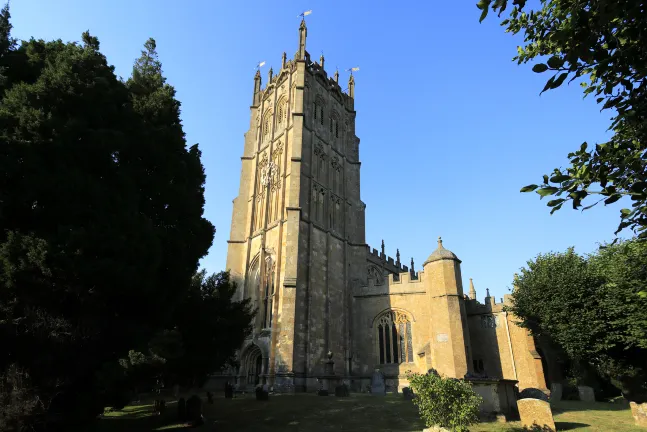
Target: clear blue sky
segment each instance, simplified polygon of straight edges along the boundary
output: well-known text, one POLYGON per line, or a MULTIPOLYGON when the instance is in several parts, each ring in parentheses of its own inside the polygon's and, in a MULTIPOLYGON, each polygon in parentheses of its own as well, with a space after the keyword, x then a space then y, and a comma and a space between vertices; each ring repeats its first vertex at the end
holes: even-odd
POLYGON ((450 1, 228 1, 188 0, 183 2, 154 0, 12 0, 14 36, 79 41, 86 28, 101 40, 101 49, 120 76, 127 77, 147 37, 155 37, 167 80, 176 88, 188 143, 200 143, 207 175, 206 216, 218 228, 212 248, 202 264, 210 271, 224 270, 232 209, 232 199, 237 195, 244 133, 249 126, 249 106, 252 98, 254 66, 261 59, 278 69, 283 50, 292 58, 298 46, 298 13, 309 8, 307 50, 317 59, 323 49, 329 74, 342 69, 340 80, 347 80, 346 67, 361 66, 356 78, 357 133, 360 138, 362 197, 367 206, 366 219, 367 242, 377 249, 384 238, 388 255, 394 256, 398 247, 405 262, 414 257, 417 270, 436 246, 436 237, 443 236, 445 246, 460 257, 465 288, 472 277, 481 301, 488 286, 497 299, 507 292, 514 273, 536 254, 575 246, 578 252, 592 252, 598 243, 613 239, 621 203, 582 212, 566 208, 552 216, 536 195, 518 193, 523 185, 539 182, 542 175, 567 162, 566 155, 583 141, 600 142, 606 138, 609 114, 600 112, 593 99, 583 100, 580 86, 573 85, 539 96, 546 78, 512 62, 519 40, 503 32, 494 16, 479 25, 476 0, 450 1))

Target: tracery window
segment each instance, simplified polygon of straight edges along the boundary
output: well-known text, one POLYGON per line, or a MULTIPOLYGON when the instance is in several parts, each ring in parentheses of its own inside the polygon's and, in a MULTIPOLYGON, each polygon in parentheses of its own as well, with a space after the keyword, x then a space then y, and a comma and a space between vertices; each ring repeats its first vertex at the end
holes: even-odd
POLYGON ((263 317, 262 328, 272 328, 273 310, 273 301, 275 290, 275 285, 276 263, 269 257, 267 257, 265 265, 265 274, 263 280, 263 317))
POLYGON ((268 159, 267 153, 263 153, 259 158, 258 166, 257 166, 254 210, 253 231, 257 231, 263 227, 267 195, 268 184, 275 175, 277 169, 273 161, 268 159))
POLYGON ((269 177, 266 181, 270 190, 269 191, 270 198, 269 205, 268 223, 272 223, 280 217, 279 205, 281 186, 282 186, 281 169, 281 159, 283 148, 283 144, 279 141, 272 153, 271 163, 272 167, 271 172, 267 173, 269 177))
POLYGON ((268 111, 265 115, 263 119, 262 128, 262 137, 263 141, 267 140, 269 137, 272 124, 272 112, 268 111))
POLYGON ((406 314, 399 311, 395 311, 391 310, 384 313, 378 318, 376 327, 377 333, 379 363, 382 364, 413 362, 412 328, 411 323, 406 314))
POLYGON ((281 127, 285 126, 287 117, 287 101, 283 98, 282 98, 277 105, 277 118, 276 116, 277 127, 281 128, 281 127))
POLYGON ((481 327, 484 328, 496 328, 498 325, 498 316, 494 315, 481 315, 481 327))

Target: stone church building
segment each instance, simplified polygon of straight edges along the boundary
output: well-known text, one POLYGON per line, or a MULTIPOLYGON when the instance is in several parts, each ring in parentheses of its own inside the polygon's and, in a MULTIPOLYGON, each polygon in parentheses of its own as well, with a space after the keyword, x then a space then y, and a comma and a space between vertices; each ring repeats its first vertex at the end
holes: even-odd
POLYGON ((365 205, 360 196, 359 138, 355 134, 355 81, 352 72, 343 92, 337 71, 332 78, 324 71, 324 57, 314 63, 306 50, 307 29, 304 20, 299 27, 299 49, 290 61, 284 52, 280 69, 273 73, 271 68, 264 88, 259 71, 255 76, 249 128, 245 135, 239 193, 234 202, 226 267, 238 285, 238 298, 251 298, 258 309, 252 335, 239 350, 240 366, 235 374, 238 389, 250 389, 259 384, 267 384, 277 392, 316 391, 331 351, 334 375, 346 381, 354 391, 365 389, 375 369, 380 369, 386 378, 387 390, 396 391, 406 385, 406 371, 425 372, 432 367, 448 377, 463 377, 467 372, 518 381, 520 389, 528 387, 545 388, 542 361, 531 336, 488 294, 481 304, 470 279, 468 296, 464 292, 459 257, 445 248, 441 239, 418 271, 401 264, 399 250, 395 259, 365 244, 365 205))

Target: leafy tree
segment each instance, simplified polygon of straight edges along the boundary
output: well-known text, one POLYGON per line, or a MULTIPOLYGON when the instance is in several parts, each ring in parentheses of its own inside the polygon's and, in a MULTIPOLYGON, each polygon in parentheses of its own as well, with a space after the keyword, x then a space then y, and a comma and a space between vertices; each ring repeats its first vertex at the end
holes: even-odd
MULTIPOLYGON (((549 175, 544 175, 541 185, 534 184, 521 188, 522 192, 536 191, 541 197, 556 196, 546 204, 552 208, 551 214, 570 201, 574 209, 581 208, 586 197, 595 197, 595 202, 582 208, 586 210, 601 202, 607 205, 627 196, 633 201, 632 208, 621 209, 621 221, 615 234, 628 227, 637 232, 640 239, 647 238, 647 90, 647 46, 644 42, 644 34, 647 23, 644 0, 541 0, 541 7, 533 9, 526 6, 526 0, 513 0, 509 15, 501 23, 509 33, 524 35, 524 46, 518 47, 518 54, 514 59, 520 64, 540 59, 533 67, 534 72, 552 74, 542 91, 558 88, 567 80, 589 79, 581 82, 585 96, 594 94, 602 109, 614 111, 610 125, 613 135, 609 141, 590 147, 584 142, 577 151, 569 153, 570 167, 556 169, 549 175)), ((509 0, 480 0, 477 6, 482 10, 481 22, 491 9, 501 16, 507 8, 509 0)))
POLYGON ((212 241, 214 228, 203 216, 205 177, 197 145, 187 149, 173 88, 165 84, 160 69, 151 72, 135 65, 136 74, 126 84, 118 79, 99 50, 99 40, 85 32, 82 44, 31 39, 14 48, 9 37, 8 11, 5 7, 0 16, 0 59, 7 85, 0 97, 0 308, 0 335, 6 355, 0 357, 0 372, 13 365, 29 374, 31 384, 39 400, 50 401, 57 395, 56 409, 79 421, 93 417, 104 408, 98 397, 102 380, 97 372, 126 354, 133 347, 145 345, 160 329, 171 328, 175 306, 186 294, 201 257, 205 255, 212 241))
POLYGON ((408 373, 407 377, 416 395, 413 401, 417 406, 420 414, 427 427, 431 428, 437 426, 447 428, 455 432, 467 432, 469 426, 479 422, 479 409, 482 399, 479 395, 475 393, 470 383, 459 379, 442 377, 434 370, 430 370, 428 374, 408 373))
POLYGON ((178 308, 175 321, 176 327, 182 334, 184 354, 171 364, 171 373, 186 385, 201 385, 208 375, 217 371, 222 367, 232 362, 236 351, 251 332, 252 319, 255 313, 249 299, 236 302, 232 300, 236 292, 236 284, 232 282, 228 272, 222 272, 208 276, 203 269, 194 275, 189 293, 178 308))
POLYGON ((647 335, 644 331, 647 320, 647 300, 637 294, 644 286, 647 257, 647 245, 634 240, 611 245, 607 245, 597 253, 586 257, 579 256, 572 248, 563 253, 551 253, 540 255, 529 262, 516 279, 511 310, 521 320, 520 326, 528 328, 535 336, 551 338, 574 362, 592 366, 604 377, 608 377, 621 389, 626 398, 640 403, 647 401, 647 335))

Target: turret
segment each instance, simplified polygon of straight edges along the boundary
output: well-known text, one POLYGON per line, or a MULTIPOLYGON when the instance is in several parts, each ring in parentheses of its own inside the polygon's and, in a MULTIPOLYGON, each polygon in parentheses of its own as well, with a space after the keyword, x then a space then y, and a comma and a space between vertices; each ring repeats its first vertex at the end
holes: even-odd
POLYGON ((254 88, 253 101, 252 106, 256 107, 260 104, 261 90, 261 79, 260 70, 257 70, 254 79, 254 88))
POLYGON ((423 265, 425 287, 430 305, 430 314, 432 333, 431 339, 433 366, 440 374, 450 377, 462 378, 470 368, 468 360, 469 333, 466 325, 467 319, 464 302, 460 266, 461 262, 455 254, 443 247, 442 240, 439 236, 437 249, 430 255, 423 265))
POLYGON ((297 60, 305 60, 306 56, 306 44, 307 30, 305 20, 304 18, 301 22, 299 29, 299 49, 297 53, 297 60))

